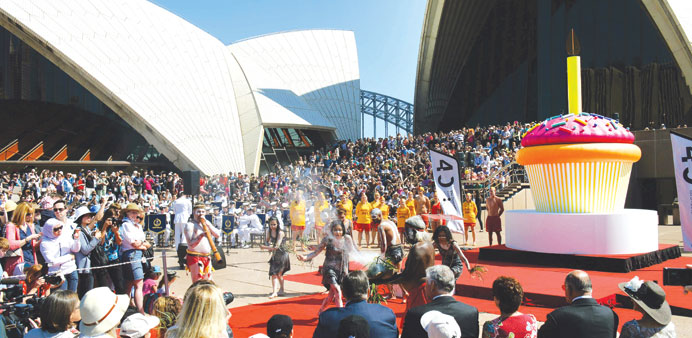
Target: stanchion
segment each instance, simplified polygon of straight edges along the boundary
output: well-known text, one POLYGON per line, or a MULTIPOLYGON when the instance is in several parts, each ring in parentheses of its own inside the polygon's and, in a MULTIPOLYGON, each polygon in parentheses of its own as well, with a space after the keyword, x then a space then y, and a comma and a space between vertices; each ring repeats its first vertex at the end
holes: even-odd
POLYGON ((165 248, 162 252, 163 270, 163 274, 165 290, 165 295, 169 297, 169 289, 167 265, 167 260, 166 251, 165 248))

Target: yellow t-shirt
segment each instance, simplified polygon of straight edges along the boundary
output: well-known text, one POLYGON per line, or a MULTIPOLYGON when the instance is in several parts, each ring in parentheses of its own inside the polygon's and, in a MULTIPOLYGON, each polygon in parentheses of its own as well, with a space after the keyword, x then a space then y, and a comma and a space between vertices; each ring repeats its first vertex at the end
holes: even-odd
POLYGON ((322 211, 328 208, 328 206, 329 206, 327 201, 323 201, 320 203, 321 202, 316 202, 314 206, 315 218, 315 225, 318 227, 322 227, 324 226, 326 222, 322 218, 322 211))
POLYGON ((466 223, 475 223, 477 212, 477 207, 474 201, 466 202, 465 200, 462 204, 462 210, 465 224, 466 223))
POLYGON ((409 209, 411 213, 409 217, 415 216, 416 215, 415 206, 415 201, 414 199, 410 199, 406 201, 406 205, 409 209))
POLYGON ((368 224, 372 223, 372 221, 371 212, 373 208, 371 204, 367 202, 364 203, 360 201, 356 207, 357 222, 363 224, 368 224))
POLYGON ((397 214, 396 212, 397 218, 397 227, 400 228, 404 228, 406 219, 413 216, 412 214, 411 216, 411 210, 406 206, 399 206, 397 209, 397 214))
POLYGON ((338 205, 341 207, 345 209, 346 209, 346 213, 345 218, 351 220, 352 220, 353 212, 353 204, 351 200, 349 199, 345 199, 347 200, 342 200, 342 202, 338 205))
POLYGON ((389 206, 385 203, 380 202, 382 201, 372 202, 373 209, 376 208, 380 209, 382 213, 382 219, 384 220, 388 220, 389 212, 389 206))
POLYGON ((306 208, 305 201, 292 201, 290 209, 290 217, 292 226, 305 226, 305 214, 306 208))

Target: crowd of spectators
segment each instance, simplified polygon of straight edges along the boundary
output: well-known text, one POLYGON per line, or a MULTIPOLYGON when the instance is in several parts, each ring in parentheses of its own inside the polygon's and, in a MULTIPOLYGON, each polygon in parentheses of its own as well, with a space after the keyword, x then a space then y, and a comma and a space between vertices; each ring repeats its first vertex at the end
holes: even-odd
MULTIPOLYGON (((41 327, 28 334, 34 337, 73 335, 80 331, 82 336, 115 337, 117 327, 123 337, 146 337, 153 328, 168 337, 232 337, 225 295, 211 281, 201 280, 193 284, 182 299, 166 295, 164 281, 155 286, 162 273, 154 267, 146 271, 141 267, 112 271, 91 269, 99 265, 118 262, 123 254, 131 250, 146 251, 151 248, 141 229, 142 215, 146 213, 167 213, 183 189, 183 181, 177 173, 148 170, 110 173, 86 170, 75 173, 30 169, 12 173, 3 172, 0 178, 0 219, 4 238, 0 238, 4 274, 25 278, 30 292, 47 297, 41 312, 41 327), (65 278, 54 284, 39 276, 41 272, 60 271, 65 278), (145 277, 155 280, 146 284, 146 291, 132 282, 142 281, 145 277), (117 277, 128 273, 141 276, 121 281, 117 277), (127 313, 133 286, 135 306, 127 313), (122 225, 132 224, 132 229, 117 229, 122 225)), ((392 216, 396 216, 396 207, 415 192, 422 192, 432 199, 434 188, 428 150, 436 150, 456 157, 463 169, 464 189, 474 189, 490 184, 501 187, 513 179, 509 172, 522 136, 530 125, 516 123, 484 128, 467 128, 451 132, 337 142, 289 164, 273 166, 269 173, 260 176, 235 173, 200 178, 201 194, 195 198, 218 206, 224 214, 248 215, 260 210, 282 215, 298 191, 311 203, 322 193, 332 207, 347 199, 384 197, 392 216)), ((433 301, 407 314, 402 336, 419 336, 433 332, 457 332, 463 336, 478 336, 478 311, 451 298, 456 278, 453 271, 441 264, 426 271, 426 291, 433 301), (427 316, 428 310, 438 312, 427 316)), ((534 317, 517 311, 523 292, 518 280, 501 276, 493 285, 493 293, 501 313, 499 318, 484 324, 483 337, 499 337, 511 326, 499 324, 514 322, 524 336, 564 336, 565 332, 579 332, 571 326, 577 318, 558 310, 548 316, 549 322, 539 330, 534 317)), ((343 291, 348 301, 345 312, 330 319, 328 311, 323 319, 338 336, 348 329, 365 328, 365 334, 384 327, 398 335, 393 320, 377 324, 368 313, 382 309, 355 306, 366 298, 367 279, 361 271, 350 274, 343 291)), ((629 333, 658 323, 657 330, 675 330, 669 319, 650 307, 657 301, 665 303, 665 294, 654 285, 631 282, 621 287, 630 295, 645 286, 658 298, 637 305, 644 319, 627 327, 629 333)), ((565 295, 573 302, 590 297, 590 281, 584 272, 572 272, 565 280, 565 295)), ((605 331, 612 333, 618 328, 617 316, 612 311, 599 308, 605 331)), ((292 323, 285 317, 271 318, 286 338, 291 335, 292 323)))

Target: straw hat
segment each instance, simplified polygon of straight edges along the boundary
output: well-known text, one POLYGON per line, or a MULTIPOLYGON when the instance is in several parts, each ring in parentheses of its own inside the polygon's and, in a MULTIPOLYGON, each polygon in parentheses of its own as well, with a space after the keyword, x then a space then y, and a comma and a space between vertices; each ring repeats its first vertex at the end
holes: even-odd
POLYGON ((653 319, 658 323, 662 325, 667 325, 671 320, 672 316, 671 309, 666 300, 666 295, 663 289, 656 283, 652 281, 646 281, 646 282, 639 280, 638 276, 636 276, 628 282, 618 284, 618 287, 623 291, 640 307, 653 319))
POLYGON ((79 327, 79 331, 86 336, 96 336, 107 332, 119 324, 129 305, 129 297, 126 295, 117 295, 111 291, 108 287, 100 287, 90 290, 85 294, 80 303, 80 310, 82 318, 79 327))
POLYGON ((142 210, 137 204, 133 203, 129 203, 122 211, 126 212, 131 211, 143 212, 142 211, 142 210))

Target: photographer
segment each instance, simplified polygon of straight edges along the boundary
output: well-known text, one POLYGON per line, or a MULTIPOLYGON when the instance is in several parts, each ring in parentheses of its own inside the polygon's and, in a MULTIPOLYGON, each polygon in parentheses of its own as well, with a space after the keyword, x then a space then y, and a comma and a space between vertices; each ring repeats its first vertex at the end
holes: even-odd
POLYGON ((119 230, 119 224, 117 219, 117 215, 112 207, 104 212, 104 216, 101 222, 99 222, 99 227, 102 235, 100 243, 106 256, 107 261, 106 265, 113 265, 106 269, 115 290, 116 294, 126 294, 125 283, 123 275, 122 265, 114 265, 116 264, 120 262, 120 246, 122 241, 119 230))
POLYGON ((148 249, 150 245, 147 241, 143 231, 143 227, 140 223, 143 217, 141 207, 131 202, 123 211, 125 212, 121 230, 122 239, 121 248, 122 254, 121 258, 122 262, 128 262, 131 264, 123 266, 123 271, 128 285, 126 290, 131 290, 133 286, 135 289, 134 298, 136 306, 139 312, 144 314, 143 305, 143 284, 144 272, 142 263, 143 251, 148 249))
POLYGON ((59 273, 65 275, 66 283, 62 284, 61 289, 68 289, 74 292, 77 292, 78 282, 74 253, 80 250, 79 232, 78 228, 71 236, 61 236, 65 224, 56 218, 47 221, 42 229, 43 237, 41 244, 41 252, 45 260, 49 265, 49 273, 59 273))
POLYGON ((28 338, 53 338, 74 337, 78 332, 75 328, 77 322, 81 321, 80 303, 76 293, 65 290, 58 290, 47 297, 41 305, 40 312, 41 328, 37 328, 30 331, 23 337, 28 338))

